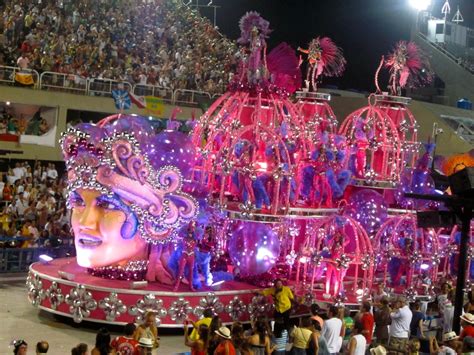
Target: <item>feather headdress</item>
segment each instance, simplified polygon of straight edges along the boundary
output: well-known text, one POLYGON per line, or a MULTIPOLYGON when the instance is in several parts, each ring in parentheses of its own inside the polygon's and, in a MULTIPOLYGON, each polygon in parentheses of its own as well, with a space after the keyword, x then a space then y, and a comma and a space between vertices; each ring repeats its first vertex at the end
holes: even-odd
POLYGON ((329 37, 319 37, 310 41, 310 48, 316 45, 320 47, 321 57, 319 62, 317 75, 323 75, 329 77, 336 76, 340 76, 344 72, 346 61, 343 55, 342 49, 335 44, 329 37), (318 43, 314 43, 315 40, 318 43))
POLYGON ((245 14, 239 21, 239 26, 241 31, 241 35, 239 39, 238 38, 238 43, 243 44, 247 44, 251 42, 253 29, 255 28, 258 30, 258 34, 262 42, 267 38, 271 31, 269 27, 270 23, 266 20, 261 17, 260 14, 254 11, 250 11, 245 14))
POLYGON ((387 56, 384 66, 389 69, 391 76, 391 84, 401 88, 410 87, 419 87, 431 82, 433 78, 433 75, 428 58, 418 46, 413 42, 399 41, 395 46, 394 50, 387 56))

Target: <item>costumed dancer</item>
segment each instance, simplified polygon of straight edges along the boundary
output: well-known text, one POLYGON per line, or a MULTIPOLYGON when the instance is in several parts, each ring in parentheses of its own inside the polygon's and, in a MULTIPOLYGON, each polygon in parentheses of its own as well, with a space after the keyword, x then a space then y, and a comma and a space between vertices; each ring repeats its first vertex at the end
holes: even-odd
POLYGON ((328 256, 329 262, 326 263, 327 270, 326 271, 326 278, 325 291, 327 295, 337 296, 344 288, 343 281, 345 274, 347 270, 343 265, 339 265, 344 253, 345 246, 349 244, 349 242, 340 231, 336 231, 336 233, 333 237, 331 243, 328 256), (331 285, 333 291, 331 294, 331 285))
POLYGON ((400 96, 403 88, 408 87, 412 88, 422 86, 430 83, 433 79, 434 75, 431 69, 428 58, 424 52, 420 50, 414 42, 399 41, 395 46, 394 50, 386 57, 382 57, 379 67, 376 72, 375 81, 377 89, 377 94, 382 92, 379 86, 378 79, 379 73, 382 67, 388 68, 390 73, 389 84, 389 88, 391 95, 395 95, 400 96))
POLYGON ((240 20, 239 25, 242 34, 238 40, 238 44, 249 45, 249 52, 246 65, 247 71, 247 82, 251 85, 256 85, 263 79, 267 79, 266 58, 265 60, 266 48, 266 39, 270 33, 269 22, 264 19, 256 12, 251 11, 246 13, 240 20))
MULTIPOLYGON (((338 47, 335 44, 330 38, 326 37, 322 38, 318 37, 310 41, 308 49, 305 49, 298 47, 298 51, 307 55, 308 65, 305 83, 307 91, 311 89, 310 84, 311 84, 313 91, 317 91, 317 78, 322 75, 329 77, 342 75, 345 68, 346 60, 344 59, 342 50, 338 47)), ((300 64, 303 62, 300 59, 300 64)))
POLYGON ((182 252, 181 257, 179 261, 179 266, 174 288, 174 291, 177 291, 182 280, 184 276, 185 268, 188 265, 188 279, 189 287, 191 291, 195 291, 193 284, 194 269, 196 249, 197 245, 196 230, 196 221, 191 221, 188 226, 186 230, 185 235, 182 241, 182 252))

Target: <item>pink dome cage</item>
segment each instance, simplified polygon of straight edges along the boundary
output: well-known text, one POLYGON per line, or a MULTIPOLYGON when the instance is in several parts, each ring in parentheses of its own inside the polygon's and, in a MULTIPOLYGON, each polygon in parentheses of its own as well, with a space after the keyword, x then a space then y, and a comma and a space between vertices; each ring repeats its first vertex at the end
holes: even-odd
POLYGON ((388 115, 379 107, 372 103, 374 94, 369 97, 369 105, 355 111, 348 115, 342 124, 339 130, 339 134, 346 136, 351 149, 351 156, 349 165, 357 181, 362 185, 387 185, 393 187, 398 182, 403 164, 401 158, 402 154, 402 146, 396 125, 388 115))
POLYGON ((309 283, 311 290, 315 290, 318 281, 324 279, 323 290, 323 297, 339 296, 341 301, 345 298, 354 300, 371 289, 373 280, 374 260, 374 250, 367 234, 360 224, 350 217, 337 214, 309 222, 310 233, 306 233, 306 237, 300 248, 295 275, 296 281, 306 287, 309 283))
POLYGON ((401 97, 386 95, 375 95, 376 106, 379 108, 389 117, 397 128, 397 132, 401 143, 400 152, 400 159, 403 167, 412 168, 415 164, 418 154, 419 147, 420 145, 417 138, 418 125, 414 116, 407 106, 411 100, 410 98, 401 97))
POLYGON ((393 288, 395 293, 403 292, 411 299, 420 294, 431 295, 432 289, 432 284, 436 282, 438 275, 438 267, 440 263, 439 232, 432 229, 426 229, 418 228, 416 214, 410 213, 389 218, 380 228, 373 241, 373 247, 378 253, 375 275, 393 288))

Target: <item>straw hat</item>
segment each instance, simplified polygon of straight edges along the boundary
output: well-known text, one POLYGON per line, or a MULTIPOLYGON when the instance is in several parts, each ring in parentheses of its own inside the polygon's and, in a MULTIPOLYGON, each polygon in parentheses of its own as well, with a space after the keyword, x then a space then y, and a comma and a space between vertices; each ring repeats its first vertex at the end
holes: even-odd
POLYGON ((473 324, 474 326, 474 315, 470 313, 465 313, 464 315, 460 316, 461 320, 462 320, 470 324, 473 324))
POLYGON ((230 340, 231 338, 231 333, 228 327, 223 326, 214 332, 221 337, 225 338, 230 340))
POLYGON ((387 350, 381 345, 380 345, 375 348, 370 349, 370 354, 373 355, 385 355, 387 354, 387 350))
POLYGON ((140 338, 138 344, 140 346, 146 348, 153 348, 153 341, 149 338, 140 338))
POLYGON ((446 342, 457 339, 458 338, 457 334, 453 331, 442 334, 444 335, 443 336, 443 342, 446 342))

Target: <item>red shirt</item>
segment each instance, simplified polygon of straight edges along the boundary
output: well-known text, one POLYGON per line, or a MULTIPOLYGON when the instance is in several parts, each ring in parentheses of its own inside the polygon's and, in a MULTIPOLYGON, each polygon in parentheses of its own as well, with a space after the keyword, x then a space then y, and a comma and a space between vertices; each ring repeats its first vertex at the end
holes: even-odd
POLYGON ((236 354, 235 349, 231 341, 229 340, 225 340, 219 344, 215 350, 214 355, 226 355, 226 345, 228 348, 228 354, 230 355, 234 355, 236 354))
POLYGON ((134 340, 133 338, 129 338, 124 336, 120 336, 112 340, 111 345, 116 351, 118 353, 122 355, 139 355, 138 345, 138 341, 134 340))
POLYGON ((460 340, 462 340, 467 336, 474 337, 474 326, 472 325, 466 325, 468 326, 464 327, 460 335, 460 340))
POLYGON ((361 320, 361 321, 363 328, 363 330, 367 332, 364 335, 368 344, 370 344, 372 340, 373 331, 374 327, 374 318, 372 314, 368 312, 366 312, 362 315, 361 320))

